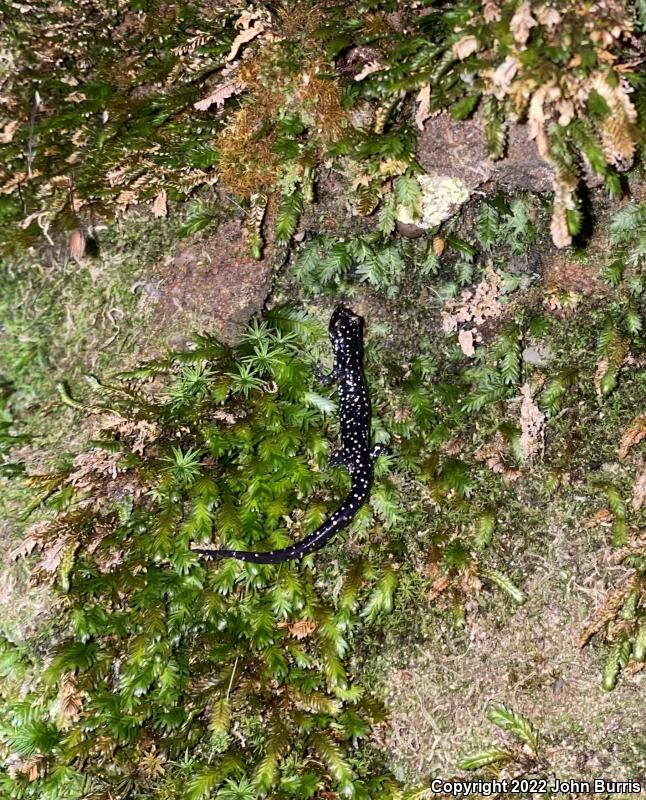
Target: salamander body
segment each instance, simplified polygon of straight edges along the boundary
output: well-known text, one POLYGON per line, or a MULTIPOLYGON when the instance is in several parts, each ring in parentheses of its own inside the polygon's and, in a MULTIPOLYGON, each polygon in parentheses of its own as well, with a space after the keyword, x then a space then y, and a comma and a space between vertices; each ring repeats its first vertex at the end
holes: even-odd
POLYGON ((379 445, 371 448, 370 437, 370 404, 362 371, 363 337, 363 319, 344 306, 338 305, 332 315, 329 325, 329 333, 334 355, 333 371, 328 375, 319 373, 320 380, 327 385, 337 381, 338 389, 341 440, 342 448, 331 455, 329 463, 333 465, 344 465, 350 473, 352 481, 349 493, 343 502, 322 524, 318 529, 299 542, 279 550, 263 552, 193 548, 196 553, 219 558, 232 558, 258 563, 277 563, 300 558, 323 547, 335 534, 349 524, 368 497, 372 483, 374 462, 383 448, 379 445))

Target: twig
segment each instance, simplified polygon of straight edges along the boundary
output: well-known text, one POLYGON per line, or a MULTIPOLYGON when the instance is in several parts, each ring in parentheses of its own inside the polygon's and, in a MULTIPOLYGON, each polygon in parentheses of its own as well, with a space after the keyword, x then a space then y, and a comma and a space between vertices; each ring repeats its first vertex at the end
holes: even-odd
POLYGON ((246 209, 240 205, 240 204, 227 194, 223 192, 223 196, 233 204, 234 204, 237 208, 246 213, 246 209))
POLYGON ((225 699, 228 701, 228 700, 232 686, 239 658, 239 656, 237 656, 235 661, 234 664, 230 680, 225 699))
POLYGON ((38 90, 35 90, 34 99, 30 120, 28 144, 27 169, 29 180, 33 177, 32 172, 33 150, 33 137, 35 124, 36 114, 41 101, 41 100, 38 90))

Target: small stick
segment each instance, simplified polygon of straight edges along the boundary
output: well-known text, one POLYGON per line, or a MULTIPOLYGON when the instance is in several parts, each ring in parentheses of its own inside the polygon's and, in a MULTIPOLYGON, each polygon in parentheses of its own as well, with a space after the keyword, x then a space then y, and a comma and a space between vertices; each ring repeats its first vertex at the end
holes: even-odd
POLYGON ((32 172, 33 150, 33 138, 36 115, 41 99, 38 90, 35 90, 34 99, 30 120, 28 147, 27 169, 29 180, 33 177, 32 172))
POLYGON ((236 671, 237 665, 239 658, 239 656, 237 656, 235 661, 234 664, 230 680, 225 699, 228 701, 228 700, 232 686, 234 677, 236 671))

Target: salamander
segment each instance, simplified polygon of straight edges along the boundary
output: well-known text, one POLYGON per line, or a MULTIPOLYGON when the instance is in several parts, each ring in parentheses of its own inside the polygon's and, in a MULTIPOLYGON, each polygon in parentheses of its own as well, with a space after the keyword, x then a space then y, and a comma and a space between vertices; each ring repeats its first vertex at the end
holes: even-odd
POLYGON ((320 549, 338 532, 348 526, 368 497, 373 479, 373 470, 376 459, 383 450, 381 445, 371 446, 370 423, 371 416, 369 398, 362 370, 363 342, 363 319, 343 305, 338 305, 332 314, 329 325, 329 334, 334 356, 332 373, 326 375, 318 370, 318 378, 327 386, 337 381, 341 440, 341 449, 331 454, 329 465, 344 465, 351 475, 351 489, 342 504, 313 532, 300 541, 282 549, 262 552, 219 549, 192 548, 194 552, 217 558, 232 558, 262 564, 277 563, 300 558, 320 549))

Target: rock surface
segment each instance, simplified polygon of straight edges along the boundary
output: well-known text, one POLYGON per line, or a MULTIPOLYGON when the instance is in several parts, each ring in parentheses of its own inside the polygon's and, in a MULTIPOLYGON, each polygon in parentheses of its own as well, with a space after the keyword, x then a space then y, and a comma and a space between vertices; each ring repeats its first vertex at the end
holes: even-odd
POLYGON ((418 159, 425 172, 440 174, 463 181, 471 192, 484 183, 493 182, 497 187, 512 191, 524 190, 536 192, 553 191, 552 169, 539 155, 535 142, 529 139, 526 125, 510 125, 506 155, 498 161, 493 161, 488 155, 482 120, 478 116, 468 120, 457 120, 447 113, 428 119, 418 141, 418 159))
POLYGON ((256 261, 249 254, 246 229, 240 220, 232 219, 222 223, 214 234, 205 239, 198 238, 186 246, 174 257, 157 268, 155 277, 158 290, 149 298, 152 305, 152 329, 168 345, 174 348, 185 347, 192 331, 209 332, 228 342, 236 341, 251 317, 263 307, 270 285, 270 278, 273 267, 272 248, 267 248, 264 260, 256 261))
POLYGON ((509 126, 506 156, 498 161, 493 161, 488 155, 483 123, 478 115, 469 120, 456 120, 447 112, 428 119, 418 140, 417 158, 424 171, 418 178, 422 192, 419 219, 414 221, 403 207, 397 211, 399 233, 413 238, 454 215, 476 190, 487 193, 499 190, 543 192, 553 190, 553 173, 551 167, 540 157, 535 142, 529 139, 526 126, 518 124, 509 126))

